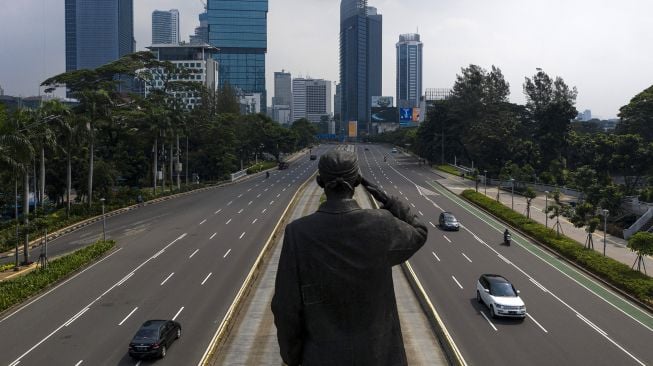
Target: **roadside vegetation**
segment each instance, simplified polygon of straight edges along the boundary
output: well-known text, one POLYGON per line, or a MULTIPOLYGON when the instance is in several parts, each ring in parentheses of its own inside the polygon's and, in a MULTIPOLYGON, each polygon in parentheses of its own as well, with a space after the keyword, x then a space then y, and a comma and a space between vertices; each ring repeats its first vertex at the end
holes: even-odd
MULTIPOLYGON (((653 279, 645 274, 611 258, 603 255, 593 249, 589 249, 562 234, 510 209, 497 201, 473 190, 466 190, 461 194, 466 199, 475 204, 556 252, 634 297, 653 307, 653 279)), ((633 250, 644 254, 653 252, 653 241, 646 237, 638 240, 633 250), (647 244, 640 244, 643 240, 648 240, 647 244)))
MULTIPOLYGON (((155 59, 151 52, 138 52, 93 70, 77 70, 54 76, 43 82, 47 95, 53 88, 65 85, 78 102, 68 105, 55 100, 43 102, 36 110, 25 109, 7 110, 0 104, 0 252, 19 245, 26 249, 31 237, 63 227, 101 212, 100 198, 104 198, 107 210, 162 196, 196 188, 228 179, 231 173, 244 169, 255 172, 272 167, 284 156, 315 143, 316 127, 306 119, 298 120, 288 127, 283 127, 263 114, 241 115, 237 91, 228 84, 213 92, 200 84, 179 81, 188 70, 155 59), (127 79, 146 84, 155 79, 164 86, 150 91, 147 97, 125 92, 121 82, 127 79), (201 106, 188 110, 188 97, 201 98, 201 106)), ((23 250, 22 263, 30 263, 29 251, 23 250)))
POLYGON ((111 241, 99 241, 73 253, 53 260, 44 268, 36 269, 31 272, 6 281, 0 282, 0 313, 32 297, 99 259, 114 247, 115 242, 111 241))
POLYGON ((576 103, 577 91, 560 77, 552 77, 539 69, 535 75, 525 78, 523 85, 525 105, 509 102, 509 86, 499 68, 494 66, 488 71, 474 64, 462 69, 456 80, 449 99, 429 102, 426 120, 418 128, 402 129, 374 137, 373 141, 390 143, 404 147, 442 169, 450 163, 476 168, 476 176, 487 174, 488 179, 507 181, 515 179, 515 193, 526 192, 526 187, 536 183, 572 188, 583 193, 576 206, 587 204, 581 217, 577 217, 575 222, 582 226, 591 224, 603 208, 609 210, 609 233, 622 236, 622 229, 633 223, 634 217, 620 209, 623 197, 638 197, 641 201, 653 202, 653 85, 637 95, 619 111, 620 120, 615 129, 606 131, 590 123, 574 121, 577 116, 576 103))

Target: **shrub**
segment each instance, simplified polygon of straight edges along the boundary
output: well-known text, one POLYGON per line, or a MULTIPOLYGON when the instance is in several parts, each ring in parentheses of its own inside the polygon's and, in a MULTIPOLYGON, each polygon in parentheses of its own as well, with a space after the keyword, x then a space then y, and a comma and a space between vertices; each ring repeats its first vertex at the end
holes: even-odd
POLYGON ((0 312, 1 312, 37 294, 43 290, 67 277, 71 274, 88 265, 104 255, 108 251, 114 247, 115 242, 111 241, 99 241, 95 243, 68 255, 56 259, 49 263, 46 269, 42 270, 35 270, 23 276, 2 282, 0 282, 0 312))
POLYGON ((542 244, 547 246, 566 258, 576 263, 609 283, 649 305, 653 305, 653 279, 638 271, 633 270, 628 266, 609 257, 605 257, 596 251, 587 249, 579 243, 563 235, 557 236, 555 231, 516 212, 488 197, 473 190, 466 190, 462 193, 463 197, 488 211, 500 219, 530 236, 542 244))

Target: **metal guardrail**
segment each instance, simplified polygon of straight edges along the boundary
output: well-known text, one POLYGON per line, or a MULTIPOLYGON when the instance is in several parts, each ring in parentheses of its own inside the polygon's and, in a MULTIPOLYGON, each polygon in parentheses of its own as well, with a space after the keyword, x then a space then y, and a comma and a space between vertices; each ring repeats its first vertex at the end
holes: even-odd
POLYGON ((633 235, 642 229, 643 226, 650 221, 653 217, 653 208, 649 208, 647 212, 643 215, 632 225, 627 229, 623 229, 624 239, 628 240, 632 235, 633 235))
POLYGON ((234 182, 234 181, 243 177, 247 175, 247 170, 242 170, 231 174, 231 181, 234 182))

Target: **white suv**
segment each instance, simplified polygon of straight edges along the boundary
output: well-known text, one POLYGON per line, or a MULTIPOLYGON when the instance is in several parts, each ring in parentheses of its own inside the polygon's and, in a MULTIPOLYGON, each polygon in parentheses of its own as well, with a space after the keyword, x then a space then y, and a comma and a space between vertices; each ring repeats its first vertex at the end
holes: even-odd
POLYGON ((526 308, 524 303, 518 294, 519 293, 509 281, 500 275, 490 274, 482 274, 477 282, 476 296, 479 303, 484 303, 489 309, 492 317, 496 317, 503 316, 508 317, 525 318, 526 314, 526 308))

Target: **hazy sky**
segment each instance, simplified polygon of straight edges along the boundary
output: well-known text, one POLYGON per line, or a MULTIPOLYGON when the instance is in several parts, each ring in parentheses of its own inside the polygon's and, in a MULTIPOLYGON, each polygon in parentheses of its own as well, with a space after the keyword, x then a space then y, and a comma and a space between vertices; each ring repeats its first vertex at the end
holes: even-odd
MULTIPOLYGON (((424 88, 451 87, 460 68, 473 63, 486 68, 496 65, 502 70, 511 86, 513 102, 523 103, 522 85, 525 76, 533 75, 539 66, 552 76, 561 76, 569 85, 577 87, 579 92, 577 106, 578 110, 591 109, 594 115, 606 118, 616 116, 620 107, 653 83, 653 29, 650 25, 653 12, 653 0, 370 0, 368 5, 377 7, 383 16, 383 94, 395 95, 395 45, 399 34, 414 32, 418 29, 424 43, 424 88)), ((0 14, 0 84, 8 95, 37 95, 39 83, 47 77, 64 71, 64 0, 22 0, 4 2, 0 14)), ((270 99, 273 93, 273 72, 284 69, 296 76, 308 76, 338 81, 339 0, 269 0, 268 21, 267 88, 270 99)), ((149 45, 151 40, 151 12, 156 9, 179 8, 181 19, 181 37, 186 40, 198 23, 197 15, 204 8, 199 0, 135 0, 135 34, 138 50, 149 45)))

